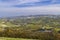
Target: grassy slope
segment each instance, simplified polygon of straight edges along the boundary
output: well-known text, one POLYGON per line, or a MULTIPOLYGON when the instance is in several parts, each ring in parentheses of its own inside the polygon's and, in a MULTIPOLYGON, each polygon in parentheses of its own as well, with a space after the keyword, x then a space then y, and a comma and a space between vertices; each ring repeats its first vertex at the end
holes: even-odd
POLYGON ((10 38, 4 37, 0 37, 0 40, 37 40, 35 39, 29 39, 17 38, 10 38))

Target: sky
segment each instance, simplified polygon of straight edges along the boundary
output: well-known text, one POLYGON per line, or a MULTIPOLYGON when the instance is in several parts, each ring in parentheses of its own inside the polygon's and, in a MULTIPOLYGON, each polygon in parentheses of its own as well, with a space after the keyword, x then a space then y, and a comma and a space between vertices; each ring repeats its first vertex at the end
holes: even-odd
POLYGON ((45 14, 51 14, 58 15, 56 14, 60 15, 60 0, 0 0, 0 17, 15 16, 28 15, 32 15, 45 14))

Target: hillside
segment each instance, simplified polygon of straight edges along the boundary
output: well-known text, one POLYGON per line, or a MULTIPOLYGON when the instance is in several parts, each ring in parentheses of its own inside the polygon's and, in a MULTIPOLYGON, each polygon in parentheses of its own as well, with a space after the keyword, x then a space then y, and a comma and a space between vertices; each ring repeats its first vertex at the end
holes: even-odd
POLYGON ((31 15, 29 16, 21 16, 9 17, 1 18, 0 21, 0 36, 2 37, 6 37, 19 38, 24 38, 33 39, 37 39, 46 40, 44 39, 49 40, 55 40, 55 36, 56 37, 58 37, 56 39, 60 39, 60 16, 58 15, 31 15), (28 37, 28 35, 29 35, 29 36, 28 37))

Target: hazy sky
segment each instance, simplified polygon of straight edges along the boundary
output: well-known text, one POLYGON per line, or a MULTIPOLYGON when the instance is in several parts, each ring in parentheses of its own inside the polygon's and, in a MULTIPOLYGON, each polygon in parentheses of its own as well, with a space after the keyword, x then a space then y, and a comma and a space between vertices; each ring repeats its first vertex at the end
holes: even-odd
POLYGON ((0 0, 0 17, 3 16, 9 16, 22 15, 27 15, 40 14, 60 14, 60 0, 0 0))

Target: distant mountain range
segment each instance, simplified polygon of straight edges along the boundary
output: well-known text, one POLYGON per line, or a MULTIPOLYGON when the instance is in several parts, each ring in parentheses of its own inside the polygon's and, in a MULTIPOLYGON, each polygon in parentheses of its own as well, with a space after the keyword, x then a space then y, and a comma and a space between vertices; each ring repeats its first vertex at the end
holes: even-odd
POLYGON ((5 17, 0 18, 3 19, 23 19, 30 18, 34 18, 45 17, 55 18, 60 17, 60 15, 54 15, 44 14, 46 15, 40 14, 42 15, 33 15, 21 16, 17 16, 5 17))

